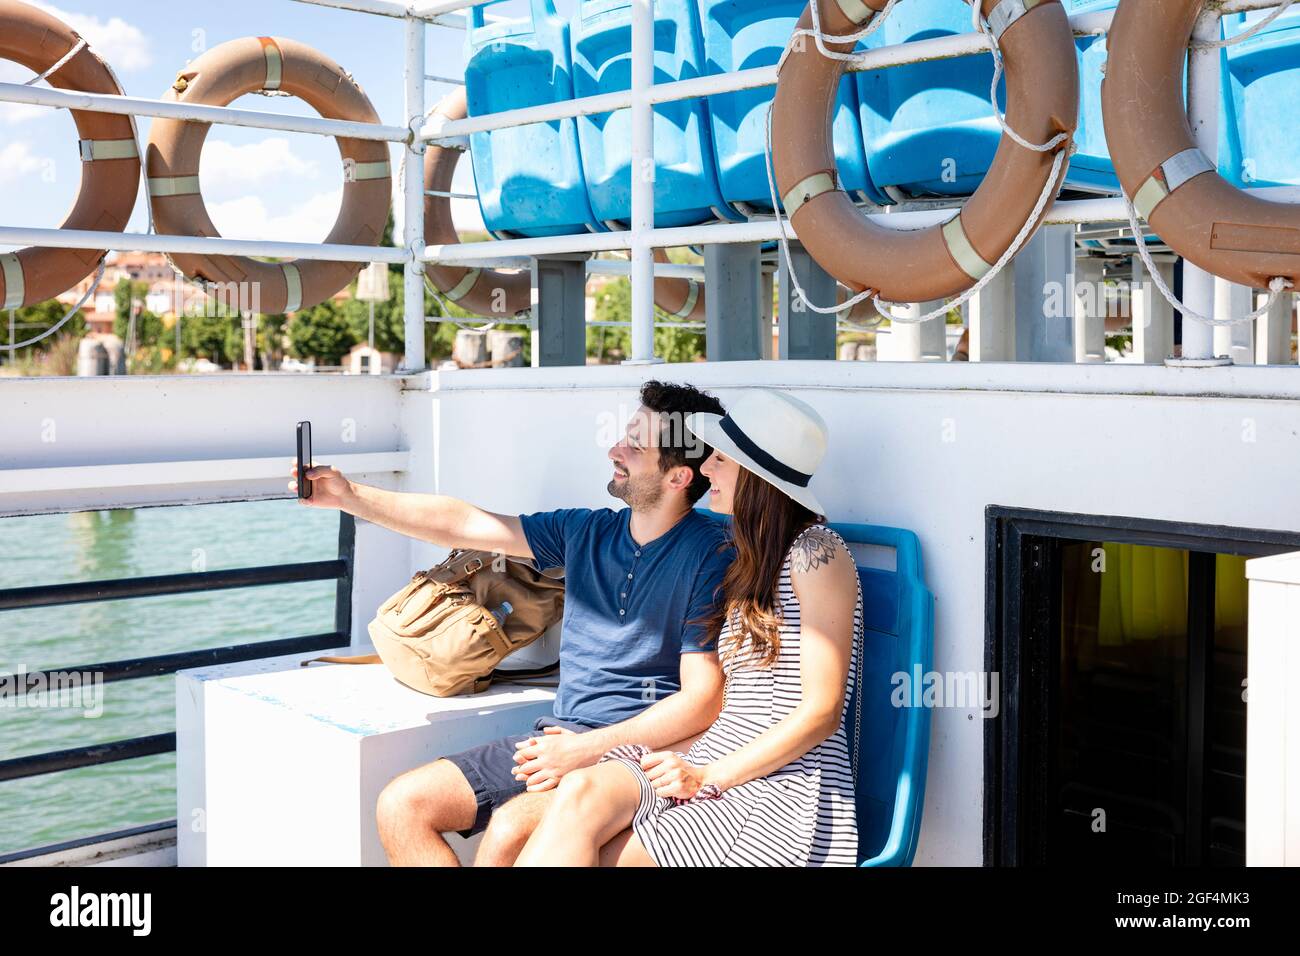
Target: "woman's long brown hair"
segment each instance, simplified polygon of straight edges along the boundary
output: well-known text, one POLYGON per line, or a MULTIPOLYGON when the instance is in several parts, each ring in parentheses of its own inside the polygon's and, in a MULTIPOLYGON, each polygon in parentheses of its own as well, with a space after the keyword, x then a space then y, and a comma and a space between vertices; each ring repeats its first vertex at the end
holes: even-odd
POLYGON ((775 661, 780 648, 779 579, 785 556, 797 535, 817 520, 817 515, 742 466, 739 471, 734 497, 731 537, 736 550, 736 557, 725 574, 722 584, 722 597, 715 610, 705 621, 710 635, 718 636, 725 621, 731 620, 733 639, 727 648, 738 650, 748 641, 758 656, 759 666, 767 666, 775 661))

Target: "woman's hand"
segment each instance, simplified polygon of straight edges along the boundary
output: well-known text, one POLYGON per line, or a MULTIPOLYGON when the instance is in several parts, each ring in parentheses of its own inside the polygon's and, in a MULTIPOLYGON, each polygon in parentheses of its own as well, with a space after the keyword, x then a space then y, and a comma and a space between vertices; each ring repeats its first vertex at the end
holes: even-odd
POLYGON ((696 766, 686 761, 681 753, 669 751, 647 753, 641 760, 641 767, 646 773, 653 786, 657 796, 687 800, 694 796, 704 784, 704 768, 696 766))
MULTIPOLYGON (((312 482, 312 493, 310 498, 298 500, 300 504, 322 508, 343 509, 353 494, 353 485, 335 467, 324 465, 317 465, 307 469, 307 478, 312 482)), ((291 480, 286 487, 296 496, 298 492, 298 471, 296 461, 291 465, 291 480)))

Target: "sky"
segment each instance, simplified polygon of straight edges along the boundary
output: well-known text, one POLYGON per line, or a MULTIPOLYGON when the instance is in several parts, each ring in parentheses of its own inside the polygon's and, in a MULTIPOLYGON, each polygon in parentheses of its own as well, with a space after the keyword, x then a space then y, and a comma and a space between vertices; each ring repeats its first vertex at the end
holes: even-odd
MULTIPOLYGON (((204 51, 231 39, 255 34, 290 37, 318 49, 355 76, 385 125, 407 125, 403 110, 403 25, 402 20, 321 7, 293 0, 28 0, 73 26, 112 67, 127 95, 160 99, 179 71, 204 51)), ((202 189, 212 220, 225 238, 318 242, 326 237, 337 215, 342 190, 342 163, 334 140, 322 136, 214 125, 207 136, 200 167, 202 189)), ((68 111, 0 102, 0 225, 57 228, 72 206, 81 177, 75 126, 68 111)), ((431 25, 426 30, 426 73, 462 76, 464 31, 431 25)), ((249 94, 230 104, 241 108, 311 115, 315 112, 299 99, 249 94)), ((459 229, 483 228, 476 201, 453 199, 453 215, 459 229)), ((458 166, 452 191, 471 194, 476 190, 468 156, 458 166)), ((24 83, 34 75, 19 64, 0 59, 0 81, 24 83)), ((147 232, 148 224, 143 188, 127 231, 147 232)), ((426 108, 432 108, 452 87, 431 81, 426 86, 426 108)), ((492 12, 512 16, 527 6, 520 0, 494 4, 492 12)), ((390 143, 394 193, 398 187, 401 147, 390 143)), ((148 141, 150 117, 138 118, 142 147, 148 141)), ((403 208, 399 198, 393 209, 400 232, 403 208)), ((561 12, 572 8, 573 0, 561 1, 561 12)))

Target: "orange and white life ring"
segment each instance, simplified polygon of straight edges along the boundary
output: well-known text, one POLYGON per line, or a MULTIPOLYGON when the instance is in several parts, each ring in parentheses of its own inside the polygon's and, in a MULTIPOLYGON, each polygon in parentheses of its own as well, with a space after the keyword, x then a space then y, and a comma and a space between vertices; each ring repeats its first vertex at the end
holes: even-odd
POLYGON ((1169 247, 1205 271, 1247 287, 1264 288, 1276 277, 1300 286, 1300 204, 1269 202, 1241 191, 1219 176, 1214 163, 1197 148, 1183 103, 1184 58, 1204 0, 1120 0, 1108 38, 1108 65, 1101 89, 1106 140, 1122 187, 1140 214, 1169 247))
MULTIPOLYGON (((82 179, 74 206, 62 224, 62 229, 122 232, 127 225, 138 193, 141 166, 131 118, 125 115, 75 110, 71 111, 78 132, 82 179)), ((16 0, 0 0, 0 56, 41 74, 68 57, 46 80, 55 88, 80 92, 123 95, 109 68, 70 27, 48 13, 16 0)), ((28 247, 16 253, 0 254, 0 308, 13 309, 48 300, 71 288, 91 272, 106 250, 28 247)))
MULTIPOLYGON (((1033 151, 1004 135, 984 181, 958 214, 943 225, 907 231, 882 227, 865 218, 839 183, 832 146, 831 117, 845 62, 825 55, 796 31, 779 72, 772 117, 773 170, 783 207, 805 248, 824 269, 857 293, 871 288, 885 301, 928 302, 961 293, 986 275, 1012 245, 1058 167, 1053 193, 1065 176, 1066 163, 1056 163, 1053 151, 1033 151)), ((1060 0, 981 0, 982 12, 998 39, 1006 67, 1007 125, 1032 142, 1045 143, 1065 133, 1055 150, 1068 150, 1077 124, 1078 77, 1074 38, 1060 0)), ((885 8, 887 0, 817 0, 823 34, 850 35, 885 8)), ((829 51, 848 54, 855 44, 824 42, 829 51)), ((806 8, 795 30, 812 28, 811 10, 806 8)))
MULTIPOLYGON (((180 72, 164 100, 225 106, 244 94, 265 90, 280 90, 300 97, 326 118, 378 124, 379 118, 366 94, 340 66, 323 54, 297 41, 276 37, 247 37, 225 42, 199 57, 180 72)), ((291 312, 323 302, 348 284, 365 263, 312 260, 266 262, 243 256, 172 254, 172 261, 188 276, 240 292, 241 306, 245 300, 244 288, 256 289, 256 311, 269 314, 291 312)), ((152 122, 146 160, 151 203, 157 232, 170 235, 220 236, 206 209, 199 185, 200 154, 211 124, 162 118, 152 122)), ((377 245, 382 237, 391 201, 391 172, 387 142, 336 137, 345 170, 341 211, 325 244, 377 245)))
MULTIPOLYGON (((654 300, 657 307, 673 318, 693 322, 704 322, 706 314, 706 290, 703 282, 697 280, 677 277, 659 276, 654 279, 654 300)), ((653 251, 654 262, 667 263, 671 261, 664 249, 656 247, 653 251)))
MULTIPOLYGON (((426 267, 431 283, 446 297, 468 311, 486 317, 503 317, 530 309, 531 279, 527 271, 511 272, 428 263, 426 267)), ((425 150, 425 231, 428 244, 457 244, 460 240, 453 223, 449 196, 434 193, 449 194, 455 170, 463 149, 431 142, 425 150)), ((704 321, 705 303, 703 284, 697 280, 673 277, 656 277, 654 284, 655 304, 673 317, 689 321, 704 321)), ((460 120, 468 116, 465 89, 457 88, 445 96, 433 111, 446 121, 460 120)), ((654 260, 666 264, 669 260, 663 249, 655 249, 654 260)))

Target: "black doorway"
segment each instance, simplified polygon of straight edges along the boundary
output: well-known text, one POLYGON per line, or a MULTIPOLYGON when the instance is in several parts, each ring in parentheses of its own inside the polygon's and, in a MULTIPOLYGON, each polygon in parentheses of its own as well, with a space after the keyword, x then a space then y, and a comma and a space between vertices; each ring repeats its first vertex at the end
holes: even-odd
POLYGON ((985 865, 1244 865, 1246 613, 1245 559, 1300 549, 1300 534, 1165 522, 1123 517, 1078 515, 989 506, 986 510, 986 671, 999 674, 999 716, 986 721, 984 740, 985 793, 984 852, 985 865))

